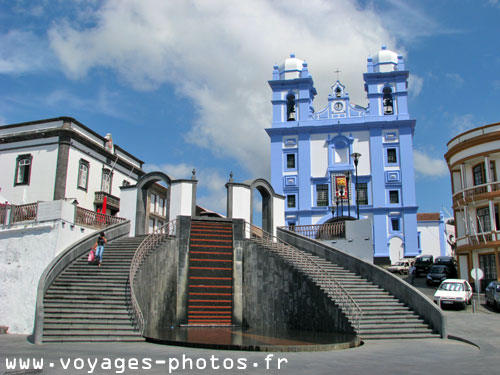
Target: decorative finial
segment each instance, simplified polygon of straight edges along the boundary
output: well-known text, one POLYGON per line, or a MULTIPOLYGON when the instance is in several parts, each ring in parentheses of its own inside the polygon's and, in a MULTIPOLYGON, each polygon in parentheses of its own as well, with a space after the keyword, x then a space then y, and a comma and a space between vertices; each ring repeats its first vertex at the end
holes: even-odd
POLYGON ((291 53, 290 56, 290 58, 295 58, 295 53, 291 53))
POLYGON ((231 171, 230 173, 230 177, 229 181, 230 183, 234 182, 233 177, 233 172, 231 171))
POLYGON ((192 171, 192 175, 191 179, 194 180, 196 179, 196 170, 194 167, 192 171))

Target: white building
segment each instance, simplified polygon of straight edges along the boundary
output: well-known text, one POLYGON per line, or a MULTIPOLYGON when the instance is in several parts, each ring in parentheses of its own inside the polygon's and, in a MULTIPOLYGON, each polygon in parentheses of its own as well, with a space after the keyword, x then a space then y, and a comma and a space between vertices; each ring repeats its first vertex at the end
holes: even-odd
POLYGON ((452 246, 455 239, 455 233, 454 226, 450 223, 450 219, 444 219, 443 214, 438 212, 439 213, 418 213, 417 216, 418 244, 420 254, 431 255, 435 258, 439 256, 454 256, 452 246))
POLYGON ((499 249, 500 245, 500 227, 499 218, 500 196, 500 187, 498 167, 500 163, 500 123, 483 126, 461 133, 448 142, 448 150, 445 156, 451 175, 454 213, 455 217, 457 254, 459 266, 459 276, 472 282, 470 272, 472 268, 481 268, 484 273, 483 285, 493 280, 499 280, 500 274, 499 249))
POLYGON ((8 199, 9 203, 17 205, 36 202, 66 199, 76 200, 79 206, 92 211, 102 210, 105 197, 107 202, 106 207, 106 214, 116 215, 120 208, 120 186, 135 184, 144 173, 142 169, 143 162, 113 143, 109 133, 105 138, 72 118, 66 117, 57 118, 0 126, 0 186, 2 195, 8 199))

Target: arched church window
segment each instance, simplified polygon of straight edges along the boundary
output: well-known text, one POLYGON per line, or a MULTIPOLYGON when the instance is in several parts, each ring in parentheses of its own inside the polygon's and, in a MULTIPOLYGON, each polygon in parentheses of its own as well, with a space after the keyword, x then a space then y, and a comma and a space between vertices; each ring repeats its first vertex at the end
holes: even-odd
POLYGON ((295 112, 295 95, 293 94, 289 94, 287 97, 287 121, 295 121, 296 119, 295 112))
POLYGON ((384 115, 391 115, 394 113, 393 106, 392 89, 386 86, 383 90, 383 99, 384 115))

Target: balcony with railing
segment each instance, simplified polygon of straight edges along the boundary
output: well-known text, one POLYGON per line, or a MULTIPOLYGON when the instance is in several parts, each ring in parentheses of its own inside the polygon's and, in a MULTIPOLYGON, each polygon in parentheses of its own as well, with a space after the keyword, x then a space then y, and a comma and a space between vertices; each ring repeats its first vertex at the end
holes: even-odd
POLYGON ((468 188, 462 190, 454 194, 453 195, 453 203, 454 207, 461 205, 465 205, 471 202, 476 201, 487 199, 492 195, 500 195, 500 182, 499 181, 478 185, 468 188), (492 194, 496 192, 498 194, 492 194))
POLYGON ((125 221, 126 219, 114 216, 99 213, 85 209, 80 207, 76 207, 75 224, 92 228, 99 229, 125 221))
POLYGON ((495 247, 500 246, 500 232, 492 231, 488 232, 485 232, 458 237, 456 241, 457 251, 464 250, 469 250, 472 248, 476 248, 495 247))
POLYGON ((104 198, 106 197, 106 205, 109 210, 118 211, 119 211, 120 205, 120 198, 119 198, 108 193, 103 191, 96 191, 95 194, 94 205, 97 207, 102 207, 104 202, 104 198))

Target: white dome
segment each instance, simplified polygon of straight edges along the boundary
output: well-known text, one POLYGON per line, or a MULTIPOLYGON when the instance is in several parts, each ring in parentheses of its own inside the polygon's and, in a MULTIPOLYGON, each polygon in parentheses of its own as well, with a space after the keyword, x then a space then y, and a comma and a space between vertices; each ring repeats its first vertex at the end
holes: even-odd
POLYGON ((304 61, 299 59, 294 56, 296 55, 292 53, 289 58, 287 58, 283 64, 279 66, 279 70, 280 76, 284 74, 281 78, 287 79, 300 78, 300 73, 302 70, 304 61))
POLYGON ((386 46, 382 46, 381 50, 373 57, 374 71, 385 72, 397 70, 396 67, 398 63, 398 54, 390 50, 388 50, 386 46))

